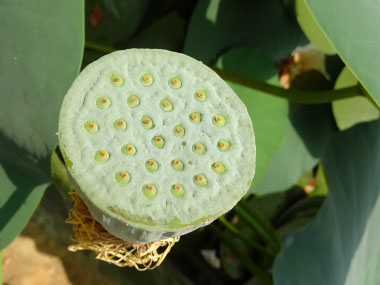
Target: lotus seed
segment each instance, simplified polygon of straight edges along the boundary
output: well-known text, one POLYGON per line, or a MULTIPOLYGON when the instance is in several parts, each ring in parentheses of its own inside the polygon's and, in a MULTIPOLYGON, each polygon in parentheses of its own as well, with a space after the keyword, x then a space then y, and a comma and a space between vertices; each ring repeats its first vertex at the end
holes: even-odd
POLYGON ((174 197, 181 198, 183 197, 184 193, 184 189, 182 185, 178 184, 173 184, 175 185, 172 185, 171 189, 171 193, 174 197))
POLYGON ((173 110, 173 106, 170 100, 166 98, 165 98, 160 101, 160 106, 162 110, 162 111, 167 112, 171 111, 173 110))
POLYGON ((202 115, 201 114, 197 112, 194 112, 190 114, 189 117, 190 121, 195 124, 196 124, 200 123, 202 119, 202 115))
POLYGON ((213 163, 211 167, 214 172, 218 174, 221 174, 225 172, 226 171, 225 167, 222 163, 218 162, 214 162, 216 163, 213 163))
POLYGON ((230 143, 226 140, 219 140, 217 144, 217 148, 221 151, 223 152, 228 150, 230 146, 230 143))
POLYGON ((124 81, 122 77, 118 75, 114 74, 113 73, 110 77, 110 81, 111 85, 115 87, 119 87, 123 85, 124 81))
POLYGON ((165 141, 162 136, 154 136, 152 139, 152 144, 156 147, 160 149, 163 148, 163 147, 165 143, 165 141))
POLYGON ((91 134, 92 134, 98 131, 98 126, 95 122, 91 121, 87 121, 84 123, 84 127, 87 132, 91 134))
POLYGON ((173 129, 173 134, 178 137, 183 137, 185 135, 185 131, 184 127, 180 124, 178 125, 176 125, 173 129))
POLYGON ((206 150, 205 146, 201 143, 195 143, 193 146, 193 152, 197 153, 195 154, 203 155, 206 151, 206 150))
POLYGON ((171 164, 172 168, 177 171, 183 171, 184 167, 184 165, 182 161, 178 159, 176 159, 172 161, 171 164))
POLYGON ((139 106, 140 102, 139 97, 134 95, 130 95, 127 100, 127 105, 128 103, 129 107, 134 108, 138 106, 139 106))
POLYGON ((121 148, 121 152, 126 155, 132 156, 136 154, 137 151, 135 147, 131 144, 127 144, 125 145, 121 148))
POLYGON ((154 128, 154 124, 153 120, 149 117, 147 116, 143 116, 141 119, 141 123, 143 128, 146 129, 150 129, 154 128))
POLYGON ((99 150, 95 152, 94 159, 99 162, 103 162, 108 160, 109 158, 109 153, 107 151, 103 150, 99 150))
POLYGON ((115 178, 116 182, 121 184, 125 184, 130 182, 130 176, 128 172, 124 171, 120 172, 118 172, 115 174, 115 178))
POLYGON ((206 177, 202 174, 198 174, 194 176, 193 179, 194 184, 197 184, 195 185, 203 187, 206 186, 208 183, 208 181, 206 177))
POLYGON ((120 131, 125 130, 127 126, 126 122, 122 119, 117 119, 119 120, 115 120, 113 123, 113 126, 115 130, 120 131))
POLYGON ((104 109, 109 107, 111 103, 110 99, 106 97, 98 97, 96 101, 96 106, 101 109, 104 109))
POLYGON ((198 90, 200 91, 195 92, 194 96, 195 100, 200 101, 198 102, 203 102, 207 100, 207 95, 206 91, 202 90, 198 90))
POLYGON ((217 115, 213 117, 213 121, 214 125, 219 126, 224 126, 226 122, 226 118, 222 115, 217 115))
POLYGON ((147 184, 143 186, 142 189, 143 194, 148 198, 151 198, 155 196, 157 192, 157 189, 155 185, 151 184, 147 184))
POLYGON ((147 171, 152 172, 154 172, 158 170, 159 166, 159 165, 155 160, 151 159, 145 162, 145 166, 147 170, 147 171))
POLYGON ((177 76, 170 78, 168 82, 170 87, 174 89, 178 89, 181 88, 182 84, 182 83, 181 79, 177 76))
POLYGON ((140 81, 142 85, 147 87, 148 86, 152 85, 154 80, 152 75, 150 73, 146 73, 144 74, 140 77, 140 81))

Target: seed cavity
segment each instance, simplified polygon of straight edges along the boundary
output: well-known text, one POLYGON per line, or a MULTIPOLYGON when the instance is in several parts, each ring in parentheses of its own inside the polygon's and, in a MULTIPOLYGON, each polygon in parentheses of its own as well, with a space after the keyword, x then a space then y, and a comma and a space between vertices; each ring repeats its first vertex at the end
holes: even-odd
POLYGON ((165 141, 162 136, 154 136, 151 141, 154 146, 160 149, 162 149, 164 147, 165 141))
POLYGON ((126 155, 133 156, 135 155, 137 151, 135 147, 131 144, 127 144, 123 146, 122 145, 121 152, 126 155))
POLYGON ((103 109, 108 108, 111 104, 110 98, 106 97, 100 96, 102 97, 98 97, 96 101, 96 106, 101 109, 103 109))
POLYGON ((230 144, 229 141, 225 140, 221 139, 223 140, 219 140, 217 143, 217 147, 220 151, 224 152, 228 150, 230 148, 230 144))
POLYGON ((172 185, 171 189, 171 193, 174 197, 178 198, 182 198, 184 194, 184 189, 182 185, 178 184, 173 184, 175 185, 172 185))
POLYGON ((138 106, 139 106, 140 102, 140 100, 138 96, 134 95, 130 95, 127 100, 127 103, 129 107, 134 108, 138 106))
POLYGON ((189 117, 190 121, 195 124, 196 124, 200 123, 202 119, 202 115, 201 114, 197 112, 194 112, 190 114, 189 117))
POLYGON ((173 106, 171 101, 169 99, 165 98, 160 101, 160 108, 165 112, 169 112, 173 110, 173 106))
POLYGON ((195 100, 200 101, 198 102, 203 102, 207 100, 207 92, 204 90, 199 90, 195 92, 194 96, 195 100))
POLYGON ((126 129, 127 125, 127 123, 122 119, 117 119, 119 120, 115 120, 113 123, 113 126, 115 130, 120 131, 122 131, 126 129))
POLYGON ((145 166, 147 170, 147 171, 152 172, 154 172, 158 170, 159 166, 158 162, 152 159, 150 159, 145 162, 145 166))
POLYGON ((184 167, 184 165, 182 161, 178 159, 175 159, 171 161, 171 167, 176 171, 183 171, 184 167))
POLYGON ((143 74, 140 78, 140 81, 142 85, 147 87, 153 84, 154 80, 153 76, 149 73, 147 73, 143 74))
POLYGON ((173 89, 177 89, 181 88, 182 84, 182 83, 181 79, 177 76, 170 78, 168 82, 169 86, 173 89))
POLYGON ((91 134, 96 133, 98 130, 98 125, 93 121, 85 121, 84 123, 84 127, 87 132, 91 134))
POLYGON ((99 150, 95 152, 94 159, 98 162, 103 162, 108 160, 110 155, 109 154, 107 151, 103 150, 99 150))
POLYGON ((141 119, 141 124, 144 129, 150 129, 154 128, 155 125, 152 119, 148 116, 143 116, 141 119))
POLYGON ((115 175, 115 179, 117 183, 121 184, 125 184, 130 182, 130 177, 129 173, 125 171, 120 171, 122 172, 117 172, 115 175))
POLYGON ((202 174, 198 174, 194 176, 193 179, 194 184, 198 186, 205 187, 208 183, 208 181, 206 177, 202 174))
POLYGON ((122 77, 118 75, 114 74, 113 73, 110 77, 110 84, 115 87, 119 87, 123 85, 124 81, 122 77))
POLYGON ((201 143, 195 143, 192 148, 193 152, 197 154, 202 155, 206 152, 206 147, 201 143))
POLYGON ((173 129, 173 134, 177 137, 183 137, 185 135, 185 131, 184 127, 180 124, 176 125, 173 129))
POLYGON ((220 127, 225 125, 226 121, 226 120, 225 116, 221 115, 217 114, 219 115, 215 115, 212 120, 214 125, 218 126, 220 127))
POLYGON ((143 194, 148 198, 150 198, 154 197, 157 193, 157 189, 155 185, 151 184, 147 184, 143 186, 142 189, 143 194))
POLYGON ((226 170, 225 166, 220 162, 214 162, 211 166, 212 170, 216 173, 219 174, 223 174, 226 170))

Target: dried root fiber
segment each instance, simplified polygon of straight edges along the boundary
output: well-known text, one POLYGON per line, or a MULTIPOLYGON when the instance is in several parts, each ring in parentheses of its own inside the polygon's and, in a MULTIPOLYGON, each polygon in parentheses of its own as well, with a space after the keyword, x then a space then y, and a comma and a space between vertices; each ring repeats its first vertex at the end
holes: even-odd
POLYGON ((70 237, 75 244, 69 246, 69 250, 75 252, 79 250, 92 250, 97 254, 96 258, 121 267, 134 267, 141 272, 148 269, 153 269, 159 266, 163 261, 175 243, 179 241, 179 237, 176 237, 158 241, 141 244, 135 244, 124 241, 114 236, 105 230, 102 225, 97 222, 91 215, 86 205, 80 197, 75 191, 70 191, 70 195, 74 203, 73 207, 69 213, 69 217, 66 222, 73 225, 73 230, 74 234, 70 237))

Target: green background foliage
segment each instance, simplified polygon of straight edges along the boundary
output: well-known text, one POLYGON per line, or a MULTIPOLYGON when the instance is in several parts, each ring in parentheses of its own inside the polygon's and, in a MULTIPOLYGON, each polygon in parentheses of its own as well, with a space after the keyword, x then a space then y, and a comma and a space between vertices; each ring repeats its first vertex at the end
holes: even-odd
POLYGON ((64 95, 79 71, 84 43, 84 31, 83 18, 84 2, 75 0, 63 0, 51 2, 42 0, 26 1, 5 1, 0 2, 0 36, 3 40, 1 46, 0 61, 1 73, 0 80, 2 104, 0 104, 0 145, 2 150, 0 154, 1 169, 0 174, 0 249, 4 248, 23 228, 37 206, 47 186, 50 182, 50 156, 57 143, 56 134, 59 108, 64 95))
POLYGON ((325 151, 322 161, 329 185, 329 194, 317 218, 308 226, 287 236, 283 242, 284 247, 275 264, 274 275, 277 284, 376 284, 380 282, 380 276, 377 270, 380 258, 380 248, 378 243, 379 229, 377 224, 380 213, 379 195, 380 183, 380 178, 378 174, 380 170, 380 123, 377 121, 372 123, 362 124, 335 136, 331 141, 325 151))

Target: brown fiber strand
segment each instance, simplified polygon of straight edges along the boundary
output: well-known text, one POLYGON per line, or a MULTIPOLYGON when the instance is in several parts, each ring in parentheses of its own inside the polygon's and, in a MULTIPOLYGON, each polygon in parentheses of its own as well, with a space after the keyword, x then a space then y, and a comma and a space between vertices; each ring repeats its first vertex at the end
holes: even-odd
POLYGON ((140 271, 156 268, 161 264, 175 243, 179 241, 179 237, 171 238, 159 241, 140 244, 135 244, 124 241, 114 236, 105 230, 102 225, 97 222, 91 215, 86 205, 80 197, 75 191, 68 192, 74 203, 73 207, 69 212, 69 217, 65 222, 73 225, 73 234, 70 238, 75 244, 69 246, 68 250, 75 252, 79 250, 92 250, 97 254, 96 258, 121 267, 134 267, 140 271))

